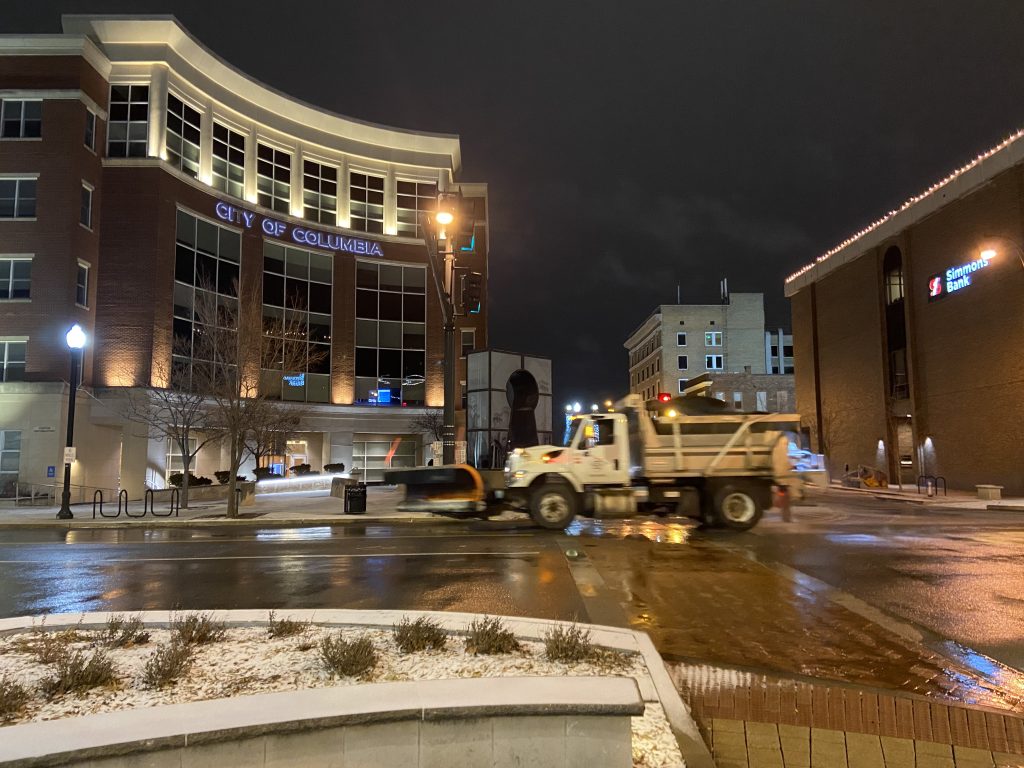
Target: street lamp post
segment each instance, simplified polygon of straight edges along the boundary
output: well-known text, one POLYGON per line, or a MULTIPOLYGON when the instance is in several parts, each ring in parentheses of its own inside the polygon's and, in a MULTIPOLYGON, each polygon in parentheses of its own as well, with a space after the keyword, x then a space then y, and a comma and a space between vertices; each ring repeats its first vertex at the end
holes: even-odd
MULTIPOLYGON (((66 448, 72 448, 78 380, 81 366, 82 351, 86 341, 85 333, 77 323, 66 333, 66 342, 70 352, 71 361, 70 366, 70 389, 67 420, 66 439, 66 448)), ((61 506, 57 514, 57 519, 70 519, 74 517, 70 507, 70 496, 71 462, 65 459, 61 502, 61 506)))

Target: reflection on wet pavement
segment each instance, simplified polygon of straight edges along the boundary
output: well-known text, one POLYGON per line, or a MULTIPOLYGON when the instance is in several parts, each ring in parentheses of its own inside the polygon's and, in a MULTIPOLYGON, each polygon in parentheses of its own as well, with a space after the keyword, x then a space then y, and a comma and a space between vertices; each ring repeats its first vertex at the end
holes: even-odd
POLYGON ((582 547, 626 612, 629 626, 648 632, 661 652, 669 660, 698 661, 730 668, 770 670, 796 676, 827 679, 882 689, 894 689, 1007 710, 1024 711, 1024 674, 950 641, 936 651, 893 633, 829 599, 799 577, 789 578, 762 564, 742 544, 742 536, 727 536, 678 522, 636 521, 583 521, 574 533, 580 536, 582 547), (618 547, 603 546, 590 538, 619 538, 618 547))

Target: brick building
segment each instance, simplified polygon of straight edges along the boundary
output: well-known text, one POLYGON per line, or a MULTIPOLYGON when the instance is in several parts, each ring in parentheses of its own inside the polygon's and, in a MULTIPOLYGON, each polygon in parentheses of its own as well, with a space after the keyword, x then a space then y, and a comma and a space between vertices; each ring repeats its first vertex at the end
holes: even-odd
POLYGON ((1024 494, 1024 253, 1024 133, 1018 132, 789 277, 785 286, 792 305, 798 410, 833 471, 864 464, 887 471, 891 479, 914 483, 922 475, 944 475, 950 488, 971 489, 975 484, 1003 484, 1007 493, 1024 494))
MULTIPOLYGON (((264 318, 279 318, 299 307, 309 353, 305 370, 262 372, 283 400, 301 403, 305 421, 273 464, 345 462, 379 475, 386 462, 409 465, 423 460, 423 437, 412 425, 415 415, 443 404, 441 310, 429 268, 419 214, 436 209, 438 193, 460 193, 475 222, 471 247, 459 253, 458 266, 487 275, 487 185, 459 181, 459 137, 375 125, 338 115, 280 93, 224 63, 170 17, 64 16, 60 35, 0 36, 0 458, 0 495, 20 484, 53 484, 62 456, 69 358, 63 335, 76 322, 88 333, 75 433, 79 459, 73 467, 73 483, 85 487, 141 489, 162 486, 181 457, 122 417, 125 389, 167 385, 167 376, 191 369, 187 340, 200 331, 192 311, 201 296, 230 304, 239 301, 239 286, 251 286, 264 318)), ((487 344, 486 300, 480 313, 461 318, 456 337, 464 353, 487 344)), ((201 451, 193 471, 208 475, 227 466, 219 447, 201 451)))

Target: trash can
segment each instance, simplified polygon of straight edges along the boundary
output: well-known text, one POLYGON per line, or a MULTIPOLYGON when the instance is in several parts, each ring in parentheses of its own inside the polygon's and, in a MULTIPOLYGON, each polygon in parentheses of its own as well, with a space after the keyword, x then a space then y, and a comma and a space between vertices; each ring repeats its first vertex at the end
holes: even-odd
POLYGON ((345 494, 344 503, 344 514, 358 515, 365 514, 366 508, 366 498, 367 486, 363 483, 359 483, 354 485, 346 485, 344 489, 345 494))

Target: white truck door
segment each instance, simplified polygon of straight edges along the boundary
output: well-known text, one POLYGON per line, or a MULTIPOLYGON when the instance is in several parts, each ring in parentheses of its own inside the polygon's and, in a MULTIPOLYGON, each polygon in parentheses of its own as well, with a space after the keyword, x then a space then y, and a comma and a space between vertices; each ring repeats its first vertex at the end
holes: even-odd
POLYGON ((623 484, 628 476, 627 456, 628 450, 625 421, 609 416, 591 417, 583 427, 580 449, 576 456, 578 463, 575 468, 579 480, 584 484, 623 484))

